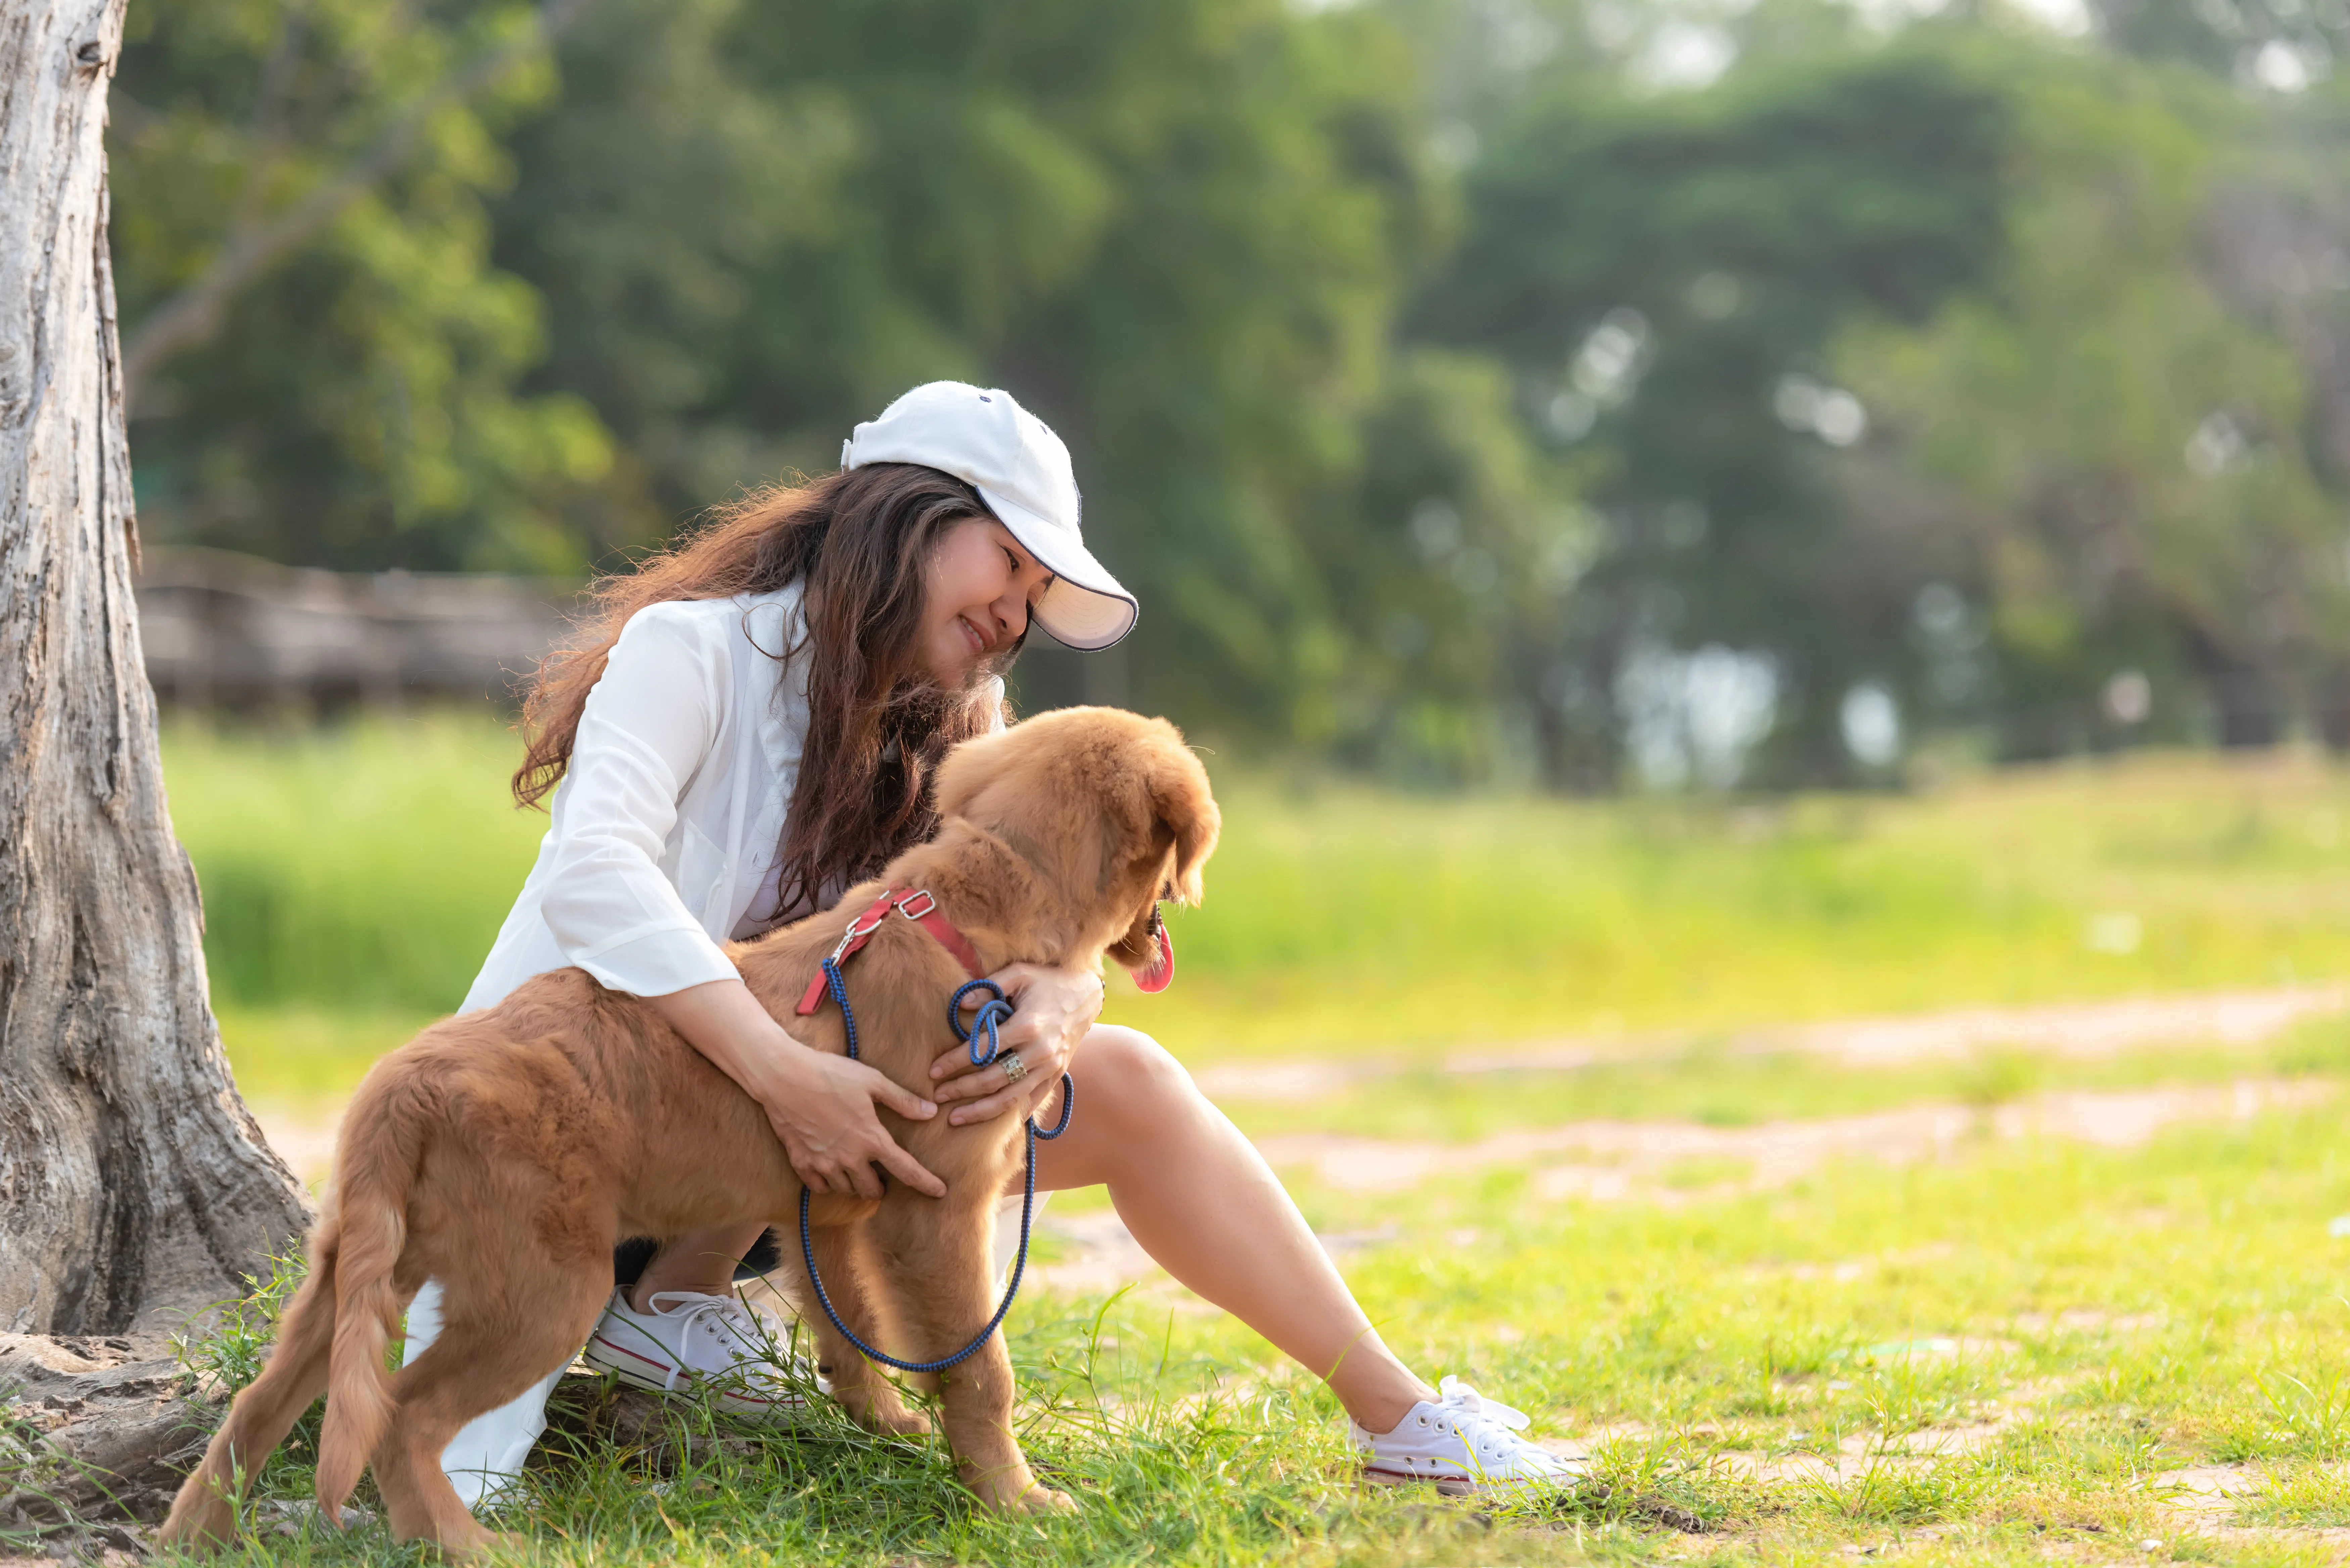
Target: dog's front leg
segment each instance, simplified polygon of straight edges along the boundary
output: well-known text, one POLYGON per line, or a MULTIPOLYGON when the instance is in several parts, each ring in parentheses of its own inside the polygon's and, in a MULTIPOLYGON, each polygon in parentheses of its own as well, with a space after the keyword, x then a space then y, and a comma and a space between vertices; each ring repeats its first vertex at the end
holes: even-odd
MULTIPOLYGON (((988 1212, 948 1213, 927 1199, 916 1202, 886 1203, 868 1227, 898 1313, 905 1324, 909 1359, 936 1359, 959 1351, 996 1310, 988 1212)), ((1000 1510, 1069 1510, 1076 1505, 1068 1496, 1038 1481, 1013 1432, 1014 1380, 1008 1350, 1000 1328, 972 1355, 938 1374, 943 1429, 962 1480, 986 1505, 1000 1510)))
MULTIPOLYGON (((932 1429, 928 1417, 908 1407, 896 1384, 844 1337, 819 1305, 801 1267, 794 1269, 803 1320, 813 1327, 819 1371, 830 1384, 831 1396, 861 1425, 873 1431, 899 1435, 924 1435, 932 1429)), ((903 1355, 890 1341, 895 1336, 876 1308, 874 1283, 879 1278, 858 1223, 813 1229, 810 1239, 829 1302, 854 1334, 877 1348, 903 1355)))

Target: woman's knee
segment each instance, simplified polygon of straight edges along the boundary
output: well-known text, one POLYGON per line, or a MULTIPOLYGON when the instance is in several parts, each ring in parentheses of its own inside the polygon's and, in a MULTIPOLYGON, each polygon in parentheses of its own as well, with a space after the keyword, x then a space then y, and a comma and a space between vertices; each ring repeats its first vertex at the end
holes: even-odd
POLYGON ((1094 1107, 1114 1123, 1132 1117, 1151 1119, 1154 1126, 1172 1106, 1200 1099, 1196 1085, 1184 1066, 1151 1037, 1135 1029, 1114 1025, 1097 1025, 1089 1031, 1079 1052, 1081 1094, 1095 1102, 1094 1107))

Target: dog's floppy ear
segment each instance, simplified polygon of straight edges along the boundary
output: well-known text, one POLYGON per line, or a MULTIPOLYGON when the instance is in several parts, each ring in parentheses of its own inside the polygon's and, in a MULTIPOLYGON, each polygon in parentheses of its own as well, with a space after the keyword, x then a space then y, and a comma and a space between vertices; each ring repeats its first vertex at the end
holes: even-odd
POLYGON ((1148 784, 1153 815, 1173 835, 1176 857, 1174 893, 1183 903, 1197 906, 1203 897, 1201 868, 1216 845, 1222 821, 1204 769, 1194 755, 1176 739, 1164 745, 1149 771, 1148 784))

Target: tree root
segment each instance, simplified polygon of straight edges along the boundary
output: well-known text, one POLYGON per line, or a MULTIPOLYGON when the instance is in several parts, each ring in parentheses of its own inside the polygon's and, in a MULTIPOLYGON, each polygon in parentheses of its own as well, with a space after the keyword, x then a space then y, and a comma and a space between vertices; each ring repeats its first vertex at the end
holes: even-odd
POLYGON ((219 1390, 203 1390, 161 1342, 110 1338, 0 1334, 0 1540, 91 1555, 109 1548, 143 1553, 145 1545, 130 1525, 160 1521, 184 1476, 199 1460, 224 1401, 219 1390))

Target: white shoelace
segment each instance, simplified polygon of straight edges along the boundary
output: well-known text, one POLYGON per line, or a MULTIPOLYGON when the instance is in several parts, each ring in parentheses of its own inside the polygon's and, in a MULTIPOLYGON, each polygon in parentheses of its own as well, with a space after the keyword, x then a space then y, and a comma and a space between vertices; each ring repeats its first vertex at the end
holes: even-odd
POLYGON ((1447 1375, 1440 1381, 1440 1407, 1451 1417, 1455 1435, 1462 1440, 1463 1449, 1480 1460, 1480 1469, 1495 1468, 1482 1462, 1484 1456, 1538 1455, 1544 1469, 1555 1464, 1555 1456, 1515 1434, 1530 1426, 1530 1417, 1523 1411, 1485 1397, 1456 1376, 1447 1375))
POLYGON ((1530 1424, 1530 1417, 1515 1408, 1483 1396, 1456 1376, 1447 1375, 1441 1378, 1440 1385, 1440 1404, 1443 1408, 1495 1422, 1513 1432, 1525 1429, 1530 1424))
POLYGON ((752 1312, 736 1298, 684 1292, 660 1292, 648 1298, 649 1316, 677 1324, 682 1343, 666 1381, 665 1390, 673 1391, 681 1373, 685 1371, 682 1341, 698 1329, 722 1342, 727 1348, 731 1358, 738 1364, 747 1358, 758 1358, 763 1334, 752 1312), (682 1308, 666 1311, 661 1304, 665 1300, 692 1303, 682 1308))

